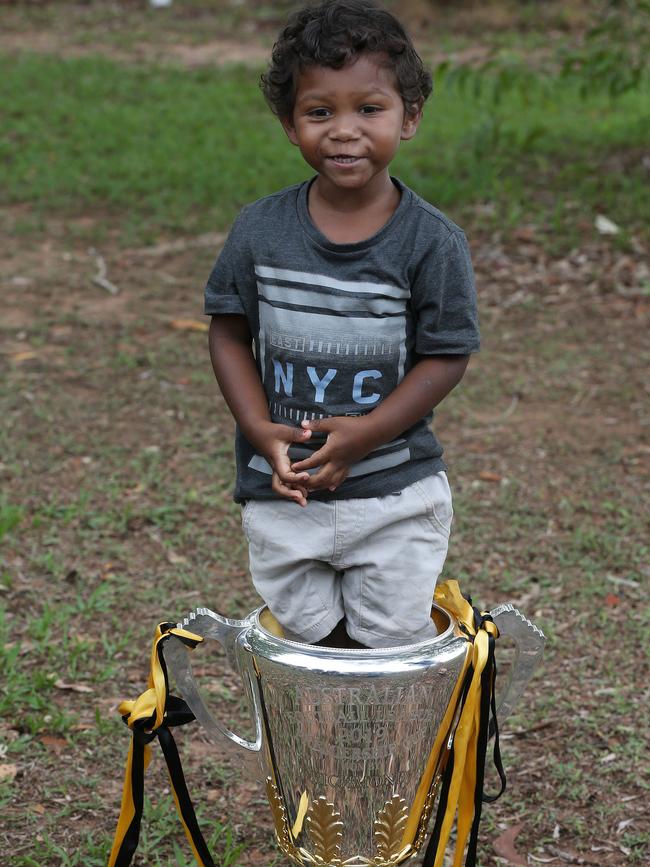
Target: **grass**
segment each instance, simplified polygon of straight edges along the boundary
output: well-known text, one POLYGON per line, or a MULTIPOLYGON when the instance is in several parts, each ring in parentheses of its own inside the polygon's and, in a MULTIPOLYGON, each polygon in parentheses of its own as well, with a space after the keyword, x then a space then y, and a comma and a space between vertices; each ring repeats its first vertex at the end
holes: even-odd
POLYGON ((8 533, 18 526, 22 518, 24 513, 21 507, 9 503, 4 499, 0 501, 0 541, 8 533))
MULTIPOLYGON (((162 800, 156 803, 146 796, 144 810, 148 822, 143 828, 138 848, 137 863, 155 867, 169 867, 170 862, 179 867, 192 867, 197 863, 174 839, 169 849, 165 845, 176 830, 176 817, 171 804, 162 800)), ((60 845, 47 833, 39 833, 36 837, 36 843, 30 854, 19 854, 12 859, 12 867, 41 867, 45 864, 56 864, 60 867, 105 867, 110 851, 110 843, 104 839, 98 839, 96 834, 86 833, 79 842, 77 851, 70 852, 60 845)), ((237 844, 230 829, 217 823, 205 840, 216 863, 223 867, 235 867, 243 848, 242 844, 237 844)), ((101 807, 99 803, 86 804, 77 802, 75 808, 101 807)), ((205 817, 199 812, 198 817, 205 822, 205 817)))
MULTIPOLYGON (((32 214, 22 222, 28 230, 53 211, 71 216, 102 211, 115 219, 120 215, 124 240, 150 240, 160 233, 189 233, 228 226, 244 203, 304 178, 309 172, 264 104, 254 70, 242 67, 190 70, 122 66, 98 57, 64 59, 26 54, 0 60, 0 98, 6 106, 0 148, 0 184, 4 204, 30 201, 32 214)), ((628 233, 640 231, 644 220, 642 152, 650 125, 646 90, 614 100, 597 93, 582 101, 576 83, 558 79, 550 90, 507 91, 497 105, 484 95, 475 95, 469 85, 440 85, 414 142, 401 148, 393 169, 426 198, 444 208, 453 205, 457 212, 488 201, 492 207, 491 222, 509 228, 533 221, 551 234, 575 237, 577 223, 590 226, 596 213, 606 213, 628 233), (597 171, 613 160, 624 169, 619 172, 597 171)))

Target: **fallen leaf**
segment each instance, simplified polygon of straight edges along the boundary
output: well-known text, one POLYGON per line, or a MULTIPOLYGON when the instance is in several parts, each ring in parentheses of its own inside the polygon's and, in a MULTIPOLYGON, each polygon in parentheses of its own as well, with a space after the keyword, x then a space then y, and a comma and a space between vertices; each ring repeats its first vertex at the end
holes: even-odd
POLYGON ((169 549, 166 555, 169 563, 173 565, 184 565, 189 563, 187 558, 174 552, 173 550, 169 549))
POLYGON ((515 867, 527 867, 528 862, 516 850, 514 846, 515 840, 523 826, 522 822, 507 829, 495 840, 493 845, 495 852, 499 857, 504 858, 507 862, 515 867))
POLYGON ((79 693, 92 693, 93 689, 85 684, 75 683, 67 683, 60 679, 59 679, 54 682, 55 687, 62 690, 67 690, 79 693))
POLYGON ((14 764, 0 764, 0 781, 6 781, 10 782, 14 780, 18 772, 18 766, 14 764))
POLYGON ((140 530, 145 526, 153 524, 153 522, 147 515, 133 515, 127 519, 126 527, 131 532, 136 532, 140 530))
POLYGON ((42 744, 53 751, 58 755, 67 747, 67 741, 64 739, 48 735, 44 735, 38 738, 42 744))
POLYGON ((18 363, 32 359, 37 356, 36 352, 27 350, 11 354, 10 357, 13 361, 18 363))
POLYGON ((616 575, 609 574, 605 577, 613 583, 634 588, 638 588, 640 586, 638 581, 631 579, 624 578, 616 575))
POLYGON ((524 241, 535 241, 537 237, 536 231, 533 226, 522 226, 514 231, 514 237, 519 240, 524 241))
POLYGON ((46 810, 45 805, 38 803, 35 804, 31 805, 31 810, 36 813, 40 815, 41 815, 45 814, 46 810))
POLYGON ((203 332, 207 332, 209 328, 207 323, 199 320, 189 319, 174 319, 170 321, 171 327, 176 330, 185 330, 203 332))
POLYGON ((594 222, 595 227, 600 234, 607 235, 612 235, 620 233, 620 227, 604 215, 597 215, 594 222))
POLYGON ((80 644, 82 643, 91 645, 96 643, 97 639, 95 636, 89 634, 83 633, 74 633, 71 637, 80 644))
POLYGON ((485 470, 479 472, 479 479, 483 481, 492 482, 494 483, 502 481, 502 475, 498 473, 490 471, 485 470))
POLYGON ((636 820, 633 818, 629 818, 619 822, 616 829, 616 834, 619 835, 631 824, 636 820))
POLYGON ((598 862, 588 861, 575 850, 567 848, 560 849, 559 847, 549 844, 548 847, 549 851, 557 856, 561 860, 570 864, 596 864, 600 863, 600 858, 598 862))
POLYGON ((621 603, 621 599, 617 594, 608 593, 605 597, 605 602, 606 606, 611 607, 617 607, 621 603))

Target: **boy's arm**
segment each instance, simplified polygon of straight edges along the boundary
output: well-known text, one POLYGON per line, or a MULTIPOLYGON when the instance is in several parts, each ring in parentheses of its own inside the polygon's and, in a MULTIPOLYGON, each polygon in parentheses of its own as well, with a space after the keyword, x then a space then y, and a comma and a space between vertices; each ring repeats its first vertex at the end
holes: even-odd
POLYGON ((350 466, 360 460, 373 450, 391 441, 425 416, 441 402, 462 379, 469 360, 469 355, 438 355, 421 357, 397 387, 379 406, 367 415, 358 417, 334 417, 301 423, 306 430, 327 434, 327 442, 308 459, 292 464, 292 469, 297 472, 320 467, 303 485, 308 490, 326 489, 335 490, 347 477, 350 466))
POLYGON ((311 437, 311 431, 273 423, 271 420, 266 397, 252 351, 252 339, 246 318, 241 315, 221 315, 212 317, 209 332, 209 349, 214 372, 224 397, 243 434, 255 449, 267 459, 273 469, 272 488, 275 493, 293 500, 302 505, 306 505, 306 491, 303 485, 309 477, 306 472, 296 473, 291 470, 288 449, 291 443, 304 442, 311 437))

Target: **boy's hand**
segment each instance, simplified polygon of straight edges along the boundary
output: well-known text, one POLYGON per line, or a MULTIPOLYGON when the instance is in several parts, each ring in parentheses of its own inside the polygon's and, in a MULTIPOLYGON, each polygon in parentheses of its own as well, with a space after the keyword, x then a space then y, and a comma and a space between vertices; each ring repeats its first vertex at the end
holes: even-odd
POLYGON ((306 460, 293 463, 290 468, 296 473, 319 468, 307 481, 301 482, 307 491, 322 489, 335 490, 347 477, 351 465, 365 457, 376 448, 393 440, 421 420, 439 404, 461 379, 467 366, 469 356, 449 355, 421 357, 395 389, 372 411, 362 416, 336 416, 320 420, 302 422, 303 429, 327 434, 325 445, 306 460))
POLYGON ((327 439, 323 446, 306 459, 292 464, 291 468, 296 474, 318 467, 318 471, 302 482, 307 491, 326 489, 333 491, 340 486, 347 476, 351 465, 365 457, 375 446, 370 430, 367 416, 355 417, 336 416, 319 420, 301 422, 303 430, 327 434, 327 439))
POLYGON ((307 489, 305 484, 309 479, 309 475, 306 471, 296 472, 292 470, 288 452, 290 444, 307 442, 311 436, 311 431, 265 421, 256 438, 260 450, 267 459, 273 469, 272 482, 272 489, 275 493, 292 500, 302 506, 307 504, 307 489))

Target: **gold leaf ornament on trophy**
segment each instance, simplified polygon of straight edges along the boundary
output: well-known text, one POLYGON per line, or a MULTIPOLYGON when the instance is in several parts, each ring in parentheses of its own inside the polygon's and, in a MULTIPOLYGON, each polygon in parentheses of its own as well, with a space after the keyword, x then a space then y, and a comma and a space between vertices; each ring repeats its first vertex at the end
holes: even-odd
POLYGON ((272 814, 278 844, 282 851, 287 855, 292 848, 292 845, 287 820, 285 808, 277 788, 269 776, 266 780, 266 787, 267 797, 272 814))
POLYGON ((313 854, 301 848, 300 852, 313 863, 330 867, 339 867, 342 862, 341 852, 343 836, 343 823, 341 819, 341 815, 325 797, 321 796, 313 802, 307 814, 306 824, 312 842, 313 854))
POLYGON ((403 842, 404 833, 408 819, 408 808, 405 800, 398 795, 394 795, 378 813, 374 823, 374 834, 377 850, 377 864, 389 864, 398 863, 404 853, 405 848, 410 849, 410 846, 404 847, 403 842))

